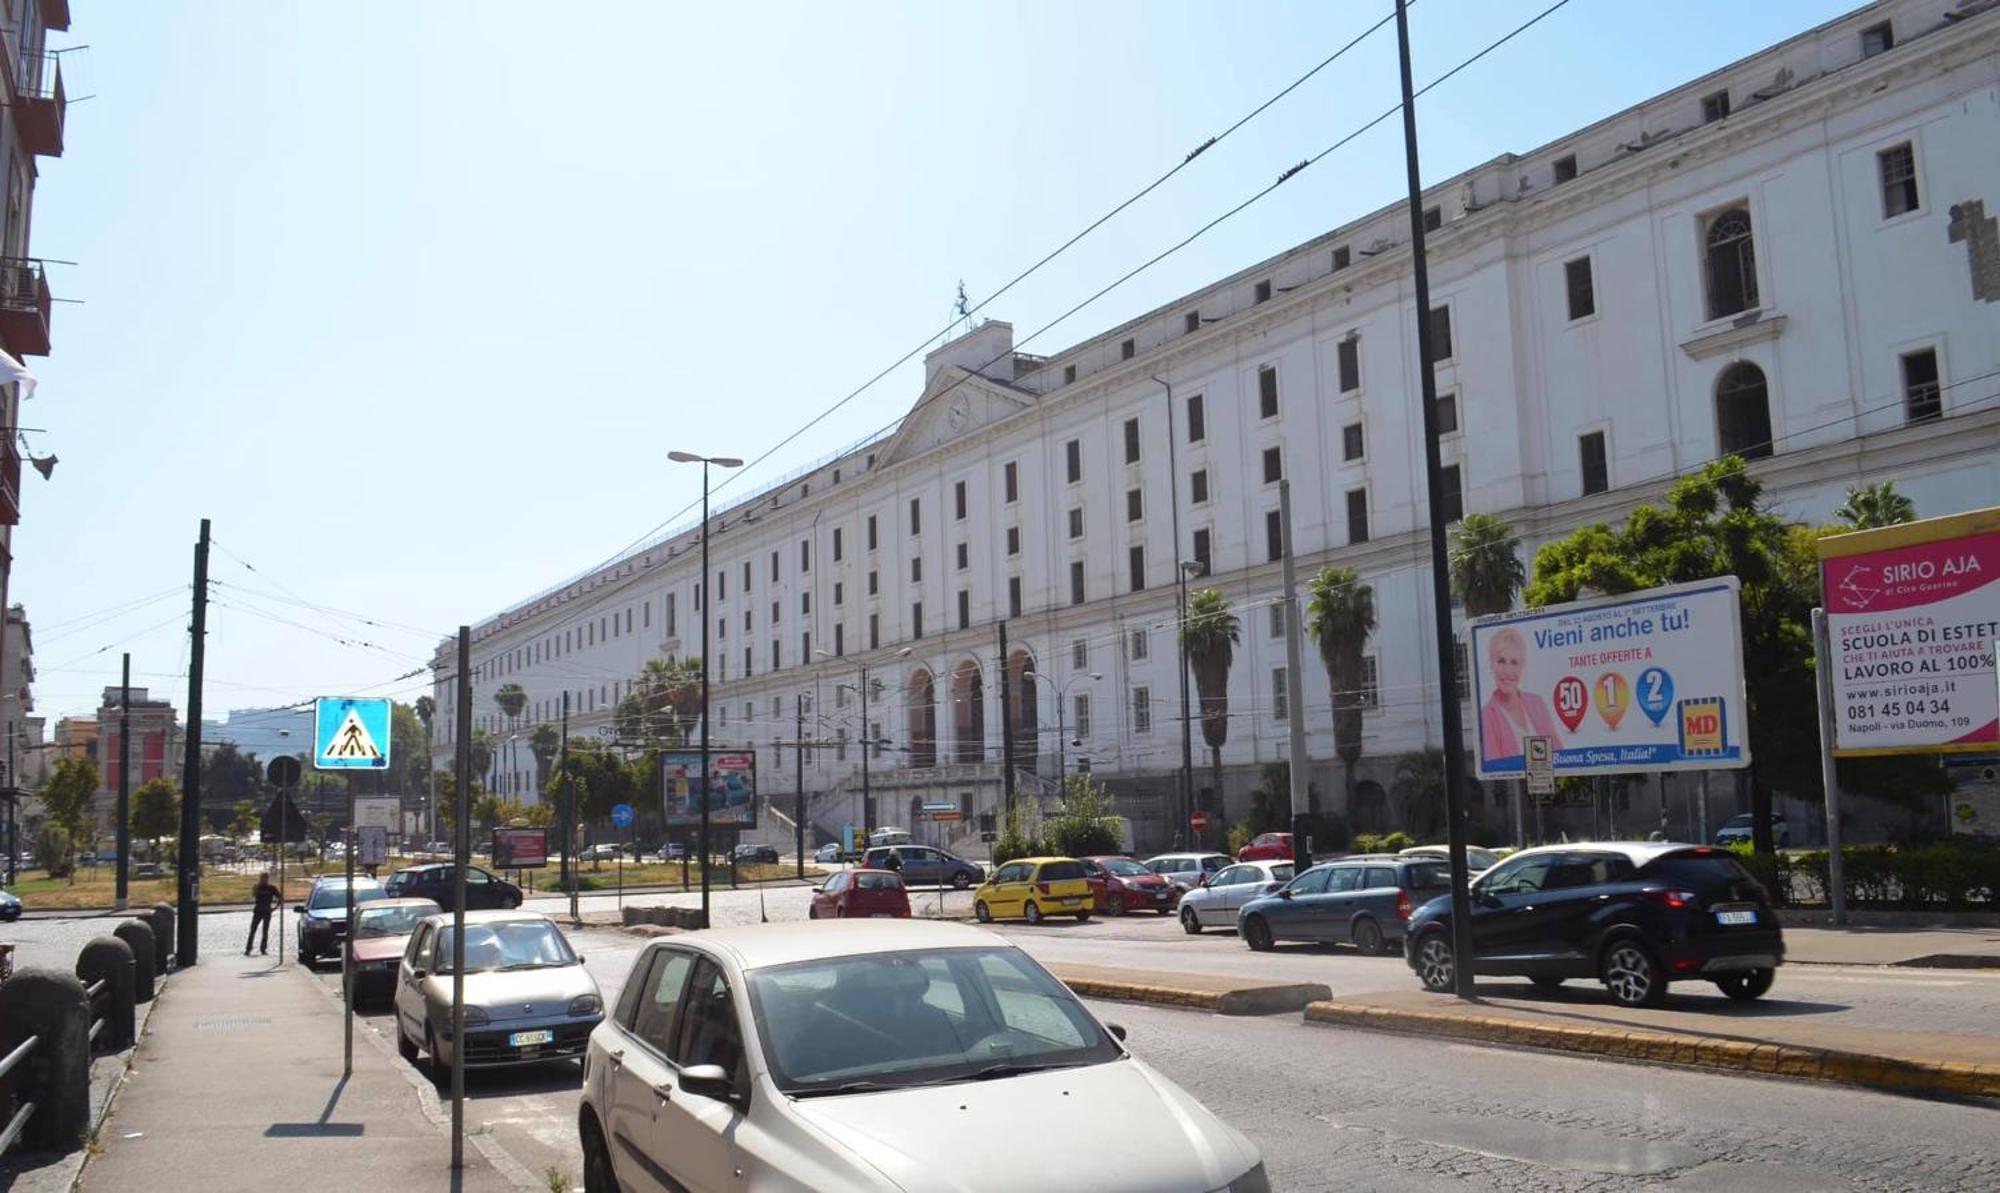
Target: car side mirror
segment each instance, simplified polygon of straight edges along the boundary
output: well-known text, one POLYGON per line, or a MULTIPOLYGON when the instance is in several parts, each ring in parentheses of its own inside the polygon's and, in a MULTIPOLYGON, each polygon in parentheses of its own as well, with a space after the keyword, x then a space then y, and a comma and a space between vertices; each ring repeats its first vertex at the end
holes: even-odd
POLYGON ((411 976, 413 980, 422 980, 428 976, 428 971, 421 967, 414 967, 411 971, 411 976))
POLYGON ((822 885, 811 887, 812 894, 820 894, 824 892, 824 886, 822 885))
POLYGON ((1123 1025, 1116 1023, 1106 1023, 1105 1026, 1108 1032, 1121 1043, 1125 1041, 1127 1037, 1127 1030, 1123 1025))
POLYGON ((690 1066, 680 1072, 679 1083, 684 1092, 698 1096, 727 1101, 732 1094, 732 1084, 729 1074, 721 1066, 713 1064, 690 1066))
POLYGON ((1211 885, 1211 875, 1204 874, 1196 884, 1197 888, 1205 889, 1211 885))
POLYGON ((303 905, 295 904, 292 909, 295 914, 303 915, 306 909, 303 905))
POLYGON ((1277 891, 1278 897, 1286 900, 1290 900, 1294 898, 1294 892, 1287 888, 1277 891))

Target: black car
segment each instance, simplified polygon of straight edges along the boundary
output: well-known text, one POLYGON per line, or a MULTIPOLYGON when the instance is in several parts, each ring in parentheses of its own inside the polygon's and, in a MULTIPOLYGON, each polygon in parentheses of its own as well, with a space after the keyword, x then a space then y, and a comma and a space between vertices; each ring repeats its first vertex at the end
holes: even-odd
MULTIPOLYGON (((1732 999, 1752 1000, 1766 993, 1785 954, 1782 932, 1765 890, 1730 852, 1710 847, 1660 843, 1611 843, 1550 846, 1520 851, 1481 875, 1471 888, 1475 974, 1523 976, 1548 989, 1570 978, 1602 980, 1616 1003, 1628 1006, 1658 1006, 1672 981, 1710 980, 1732 999)), ((1451 991, 1454 963, 1449 896, 1428 901, 1411 917, 1405 937, 1405 958, 1428 990, 1451 991)))
MULTIPOLYGON (((347 930, 347 881, 345 877, 321 877, 315 881, 304 904, 295 906, 294 912, 299 915, 297 953, 298 962, 309 968, 321 957, 338 955, 347 930)), ((353 887, 353 900, 356 906, 390 897, 381 884, 364 876, 356 876, 353 887)))
POLYGON ((736 846, 733 853, 734 859, 737 863, 767 863, 776 864, 780 862, 780 856, 776 847, 766 844, 744 843, 736 846))
MULTIPOLYGON (((386 888, 390 897, 416 897, 432 899, 444 911, 455 911, 454 864, 420 864, 400 870, 389 879, 386 888)), ((466 910, 510 910, 520 906, 522 899, 520 888, 476 866, 466 868, 466 910)))

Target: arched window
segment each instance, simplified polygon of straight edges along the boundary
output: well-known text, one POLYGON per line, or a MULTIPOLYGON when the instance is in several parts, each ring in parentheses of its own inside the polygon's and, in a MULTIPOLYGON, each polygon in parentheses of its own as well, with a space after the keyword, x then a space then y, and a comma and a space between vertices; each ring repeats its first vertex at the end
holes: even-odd
POLYGON ((976 764, 984 761, 985 748, 984 733, 984 696, 982 672, 975 661, 963 661, 953 674, 951 694, 955 750, 955 761, 961 764, 976 764))
POLYGON ((1722 453, 1738 455, 1747 459, 1767 458, 1773 454, 1772 429, 1765 376, 1756 365, 1741 361, 1727 368, 1717 380, 1716 405, 1719 446, 1722 453))
POLYGON ((1011 700, 1011 712, 1014 720, 1013 733, 1014 765, 1031 773, 1038 773, 1039 733, 1038 687, 1032 674, 1035 669, 1032 658, 1026 651, 1017 649, 1013 652, 1006 667, 1005 678, 1011 700))
POLYGON ((1749 212, 1742 208, 1732 208, 1717 215, 1709 222, 1705 239, 1708 309, 1709 318, 1718 319, 1757 307, 1759 303, 1754 258, 1754 238, 1749 212))
POLYGON ((920 670, 911 679, 908 691, 909 729, 909 766, 916 768, 927 768, 936 766, 937 729, 934 680, 928 670, 920 670))

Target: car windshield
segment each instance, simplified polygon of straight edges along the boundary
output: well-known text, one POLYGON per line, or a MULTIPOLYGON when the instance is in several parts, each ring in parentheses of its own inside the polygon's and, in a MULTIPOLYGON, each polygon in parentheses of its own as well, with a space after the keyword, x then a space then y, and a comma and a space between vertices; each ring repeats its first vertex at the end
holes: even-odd
POLYGON ((1086 878, 1086 871, 1080 862, 1071 860, 1043 863, 1037 876, 1037 881, 1048 882, 1082 879, 1086 878))
MULTIPOLYGON (((560 930, 547 920, 522 920, 467 925, 465 943, 466 973, 566 966, 577 962, 560 930)), ((454 940, 453 928, 445 927, 438 934, 435 973, 450 974, 454 940)))
POLYGON ((375 908, 358 913, 355 931, 357 937, 405 936, 412 932, 417 922, 425 916, 438 913, 441 909, 434 903, 375 908))
MULTIPOLYGON (((328 884, 316 887, 310 897, 309 908, 316 910, 345 908, 347 899, 346 888, 340 885, 328 884)), ((354 886, 354 900, 357 905, 388 898, 387 892, 378 884, 357 882, 354 886)))
POLYGON ((1151 873, 1145 867, 1130 859, 1122 858, 1107 858, 1100 863, 1105 871, 1111 874, 1123 877, 1128 876, 1142 876, 1151 873))
POLYGON ((855 885, 858 889, 869 890, 895 889, 903 887, 900 877, 892 873, 874 873, 862 872, 855 877, 855 885))
POLYGON ((1105 1063, 1121 1053, 1069 991, 1016 948, 993 948, 909 951, 821 959, 750 971, 749 990, 765 1054, 778 1088, 795 1097, 987 1079, 1026 1071, 1105 1063))
POLYGON ((1295 868, 1292 863, 1272 864, 1270 870, 1272 879, 1278 881, 1288 881, 1293 877, 1295 868))
MULTIPOLYGON (((1450 870, 1448 862, 1440 861, 1434 862, 1426 861, 1406 866, 1408 886, 1414 890, 1450 890, 1450 870)), ((1468 864, 1473 866, 1470 851, 1468 851, 1468 864)))

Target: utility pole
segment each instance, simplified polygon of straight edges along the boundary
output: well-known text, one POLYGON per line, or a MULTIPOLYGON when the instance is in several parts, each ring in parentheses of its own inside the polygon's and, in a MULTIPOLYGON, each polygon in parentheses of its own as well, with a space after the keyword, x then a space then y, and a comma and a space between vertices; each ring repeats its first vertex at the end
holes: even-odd
POLYGON ((805 843, 805 829, 806 803, 804 787, 804 726, 803 693, 795 693, 796 712, 795 731, 795 768, 796 784, 795 807, 795 831, 797 854, 797 877, 802 880, 804 876, 803 852, 805 843))
POLYGON ((703 460, 703 474, 701 575, 699 591, 701 595, 701 647, 700 800, 698 841, 701 871, 701 927, 711 926, 710 911, 711 891, 710 792, 710 655, 709 628, 716 606, 715 594, 706 589, 710 574, 709 544, 710 540, 708 462, 703 460))
POLYGON ((873 827, 873 801, 870 785, 870 774, 869 759, 873 746, 871 722, 869 718, 869 683, 867 666, 863 665, 860 671, 861 703, 864 743, 862 758, 863 835, 862 848, 866 848, 866 835, 873 827))
POLYGON ((1442 726, 1451 882, 1453 975, 1456 996, 1466 1000, 1473 997, 1473 947, 1466 853, 1465 782, 1461 712, 1456 693, 1445 520, 1442 505, 1442 469, 1438 439, 1434 353, 1426 256, 1424 220, 1406 5, 1406 0, 1397 0, 1395 8, 1405 148, 1424 441, 1435 642, 1442 726))
POLYGON ((202 693, 205 656, 205 633, 210 535, 210 519, 200 521, 199 539, 195 549, 193 599, 189 664, 188 731, 185 737, 178 875, 177 939, 176 950, 178 966, 190 966, 198 963, 199 915, 199 827, 202 693))
POLYGON ((1836 729, 1831 650, 1825 608, 1816 606, 1810 614, 1816 660, 1821 773, 1824 791, 1828 869, 1828 892, 1833 925, 1844 926, 1847 922, 1847 913, 1840 805, 1841 796, 1835 762, 1836 729))
POLYGON ((1302 671, 1301 619, 1298 598, 1290 480, 1280 479, 1279 493, 1283 540, 1282 562, 1287 669, 1286 695, 1288 716, 1291 826, 1295 873, 1303 873, 1311 864, 1309 778, 1302 671))
POLYGON ((575 811, 574 804, 574 777, 567 765, 567 741, 570 706, 570 693, 566 688, 562 694, 561 723, 561 739, 558 764, 563 776, 563 796, 561 838, 561 870, 564 886, 569 896, 571 923, 579 922, 578 885, 577 872, 573 864, 575 811))
MULTIPOLYGON (((120 704, 119 739, 119 778, 116 807, 116 860, 114 910, 127 911, 130 838, 130 781, 130 726, 129 713, 130 691, 130 655, 128 651, 123 657, 120 704)), ((9 732, 10 777, 12 773, 11 756, 13 735, 9 732)))
POLYGON ((1011 676, 1008 668, 1009 652, 1006 620, 1001 620, 997 625, 999 654, 1000 698, 1000 709, 1002 716, 1003 760, 1003 807, 1008 816, 1012 814, 1016 797, 1014 720, 1011 709, 1011 676))
MULTIPOLYGON (((1151 378, 1165 390, 1167 399, 1167 416, 1169 469, 1174 479, 1170 491, 1169 503, 1177 595, 1178 617, 1175 633, 1179 664, 1180 721, 1182 756, 1180 776, 1181 829, 1192 836, 1193 793, 1191 728, 1189 686, 1189 660, 1185 639, 1188 611, 1187 570, 1183 565, 1180 517, 1173 386, 1156 375, 1151 378)), ((1221 792, 1213 794, 1219 801, 1221 792)))
POLYGON ((472 780, 471 749, 472 721, 471 630, 462 624, 458 629, 455 719, 457 734, 454 834, 454 906, 451 956, 452 968, 452 1043, 451 1074, 452 1126, 451 1167, 455 1170, 463 1169, 464 1119, 464 939, 466 891, 465 875, 469 860, 470 787, 472 780))
MULTIPOLYGON (((355 826, 355 778, 350 770, 345 776, 346 795, 345 862, 345 899, 346 917, 341 956, 345 993, 344 1079, 352 1074, 353 1034, 358 985, 354 971, 355 873, 357 834, 355 826)), ((454 1034, 454 1051, 462 1050, 462 1040, 454 1034)))

